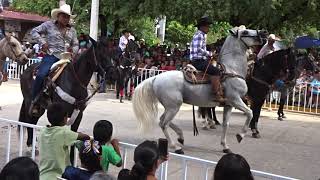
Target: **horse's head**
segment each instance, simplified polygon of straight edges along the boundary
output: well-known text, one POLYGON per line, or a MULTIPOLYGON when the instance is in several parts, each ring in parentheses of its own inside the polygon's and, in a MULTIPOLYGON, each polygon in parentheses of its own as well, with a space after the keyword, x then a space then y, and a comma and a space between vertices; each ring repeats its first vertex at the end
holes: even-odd
POLYGON ((296 75, 296 71, 297 67, 296 58, 294 51, 291 47, 287 49, 279 50, 272 53, 266 56, 262 59, 260 59, 264 62, 262 63, 265 64, 270 68, 270 72, 272 72, 274 77, 272 78, 275 78, 273 79, 286 77, 285 80, 287 82, 293 81, 295 79, 296 75))
POLYGON ((129 62, 130 61, 133 65, 137 59, 137 54, 140 54, 136 51, 138 51, 139 45, 135 42, 133 40, 129 40, 128 43, 127 47, 125 51, 125 57, 128 58, 129 62))
POLYGON ((92 44, 92 45, 89 50, 92 50, 93 54, 93 61, 95 69, 95 71, 97 71, 101 73, 101 74, 105 74, 111 67, 113 67, 112 59, 113 53, 112 49, 109 44, 110 44, 108 39, 104 37, 99 40, 98 42, 93 39, 90 36, 90 40, 92 44))
POLYGON ((263 39, 267 38, 268 32, 263 30, 255 30, 247 29, 243 26, 239 26, 241 27, 236 27, 230 30, 229 31, 231 35, 239 39, 246 47, 248 49, 253 46, 262 45, 263 41, 263 39))
POLYGON ((6 35, 6 37, 1 41, 5 41, 3 43, 2 51, 4 55, 5 56, 23 65, 26 64, 29 60, 28 58, 22 49, 20 42, 17 39, 10 35, 6 35))

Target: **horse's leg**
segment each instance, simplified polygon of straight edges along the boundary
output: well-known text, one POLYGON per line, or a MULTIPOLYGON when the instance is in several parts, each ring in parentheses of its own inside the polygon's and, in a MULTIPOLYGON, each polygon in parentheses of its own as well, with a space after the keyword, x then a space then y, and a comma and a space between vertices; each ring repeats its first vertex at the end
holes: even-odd
POLYGON ((250 107, 253 113, 253 117, 250 123, 250 127, 253 133, 252 132, 252 137, 256 138, 260 138, 260 135, 258 129, 258 122, 262 106, 264 102, 265 98, 258 99, 254 99, 253 97, 252 102, 251 107, 250 107))
POLYGON ((176 133, 178 135, 178 139, 177 139, 180 144, 184 145, 184 137, 183 132, 177 125, 172 122, 170 122, 169 125, 169 127, 173 129, 176 133))
POLYGON ((176 145, 175 141, 173 140, 168 132, 168 126, 171 122, 179 110, 180 105, 176 106, 178 107, 167 109, 165 109, 164 113, 161 115, 159 125, 161 128, 171 147, 174 148, 176 153, 183 154, 182 148, 176 145))
POLYGON ((134 84, 134 78, 130 78, 130 90, 129 94, 130 92, 129 96, 129 100, 131 100, 132 94, 133 96, 134 84))
POLYGON ((227 144, 226 136, 227 132, 227 129, 229 125, 229 120, 231 115, 232 107, 230 106, 225 106, 223 112, 223 124, 222 122, 223 133, 221 137, 221 144, 223 147, 223 152, 226 153, 231 153, 231 150, 229 148, 227 144))
MULTIPOLYGON (((83 111, 80 111, 78 115, 78 116, 75 121, 71 126, 71 130, 75 132, 77 132, 78 129, 80 125, 81 119, 82 121, 83 111)), ((74 154, 75 146, 73 146, 75 145, 71 146, 70 151, 70 161, 73 166, 74 160, 74 154)))
POLYGON ((207 115, 208 115, 207 119, 208 125, 210 129, 216 129, 214 121, 217 121, 213 119, 216 117, 213 116, 212 109, 213 108, 209 107, 207 109, 207 115))
POLYGON ((116 98, 119 99, 120 89, 119 80, 117 80, 116 83, 116 98))
POLYGON ((233 102, 233 106, 238 109, 240 110, 246 114, 247 118, 243 127, 241 133, 237 134, 236 136, 239 143, 240 143, 243 138, 247 132, 247 131, 249 127, 250 122, 253 116, 253 114, 251 110, 243 101, 240 97, 238 98, 236 98, 233 102))
POLYGON ((219 121, 217 120, 215 108, 217 107, 212 107, 212 116, 215 123, 215 125, 221 125, 219 121))

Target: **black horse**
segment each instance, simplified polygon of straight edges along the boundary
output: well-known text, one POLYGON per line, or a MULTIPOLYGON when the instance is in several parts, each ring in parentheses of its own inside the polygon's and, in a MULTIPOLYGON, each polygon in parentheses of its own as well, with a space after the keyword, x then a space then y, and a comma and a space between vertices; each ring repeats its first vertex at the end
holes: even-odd
POLYGON ((123 96, 124 96, 130 100, 132 96, 134 84, 134 76, 137 71, 136 68, 135 63, 137 59, 137 57, 136 59, 138 53, 137 51, 139 47, 134 41, 131 40, 130 39, 123 55, 121 55, 117 63, 116 80, 116 97, 119 98, 120 96, 120 100, 121 104, 123 101, 123 96), (128 84, 130 80, 129 91, 129 95, 128 92, 128 84))
MULTIPOLYGON (((38 120, 44 113, 48 104, 52 102, 61 102, 68 112, 69 118, 76 109, 80 111, 71 127, 71 130, 77 131, 81 121, 83 113, 86 107, 88 100, 93 96, 89 96, 87 87, 94 72, 98 71, 102 74, 104 74, 112 68, 111 57, 109 56, 111 50, 107 48, 108 40, 103 38, 98 42, 91 39, 92 44, 90 48, 71 63, 67 65, 62 73, 54 83, 48 78, 46 81, 47 87, 46 93, 42 93, 39 104, 40 104, 40 113, 36 117, 30 115, 28 111, 32 101, 31 96, 33 77, 35 70, 39 64, 33 64, 25 70, 21 77, 20 83, 23 96, 24 97, 20 111, 19 121, 32 124, 37 124, 38 120), (62 99, 57 92, 57 86, 76 100, 72 104, 62 99)), ((28 137, 27 140, 27 146, 32 146, 33 132, 31 128, 27 128, 28 137)))
POLYGON ((260 136, 258 129, 258 122, 262 106, 263 105, 267 95, 270 92, 272 84, 274 84, 276 80, 282 77, 286 74, 286 82, 290 82, 296 83, 292 81, 294 81, 297 74, 297 66, 295 54, 293 49, 289 48, 284 50, 280 50, 268 55, 264 58, 259 61, 263 61, 256 65, 251 76, 247 79, 248 91, 248 96, 251 101, 250 106, 253 113, 253 117, 250 123, 250 127, 252 131, 252 136, 255 138, 259 138, 260 136))

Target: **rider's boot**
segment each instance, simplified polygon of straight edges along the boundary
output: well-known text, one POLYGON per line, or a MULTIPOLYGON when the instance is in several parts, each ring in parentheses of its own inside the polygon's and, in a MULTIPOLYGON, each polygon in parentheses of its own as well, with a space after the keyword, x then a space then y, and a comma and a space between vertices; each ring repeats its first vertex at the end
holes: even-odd
POLYGON ((224 99, 223 94, 220 83, 220 76, 212 76, 210 77, 211 83, 213 94, 213 101, 217 101, 221 103, 225 103, 225 97, 224 99))

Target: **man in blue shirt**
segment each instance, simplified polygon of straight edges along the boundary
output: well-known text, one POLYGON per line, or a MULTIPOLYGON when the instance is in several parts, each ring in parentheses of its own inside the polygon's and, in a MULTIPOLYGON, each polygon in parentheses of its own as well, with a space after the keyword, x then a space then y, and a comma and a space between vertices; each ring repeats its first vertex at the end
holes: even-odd
POLYGON ((222 92, 220 86, 220 70, 216 67, 212 65, 210 60, 213 55, 213 53, 209 51, 207 51, 206 46, 206 35, 209 31, 210 26, 212 23, 209 18, 209 17, 206 16, 199 19, 196 26, 199 30, 194 34, 193 39, 191 43, 190 50, 190 59, 193 66, 198 70, 205 72, 210 75, 211 82, 212 86, 212 90, 214 95, 214 101, 223 102, 225 101, 222 95, 222 92))

